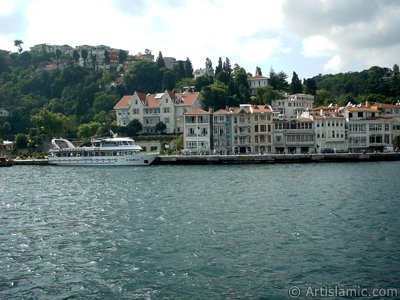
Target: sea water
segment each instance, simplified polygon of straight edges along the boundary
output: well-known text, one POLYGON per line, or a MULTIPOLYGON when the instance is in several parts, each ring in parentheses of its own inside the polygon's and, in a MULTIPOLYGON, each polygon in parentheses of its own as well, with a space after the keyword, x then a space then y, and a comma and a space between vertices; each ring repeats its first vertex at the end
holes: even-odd
POLYGON ((262 165, 106 167, 15 166, 0 169, 0 299, 244 299, 285 299, 295 295, 301 298, 322 298, 328 291, 335 300, 339 293, 353 289, 365 298, 373 298, 373 292, 377 291, 391 298, 400 298, 400 199, 399 186, 400 162, 369 162, 365 163, 341 163, 262 165))

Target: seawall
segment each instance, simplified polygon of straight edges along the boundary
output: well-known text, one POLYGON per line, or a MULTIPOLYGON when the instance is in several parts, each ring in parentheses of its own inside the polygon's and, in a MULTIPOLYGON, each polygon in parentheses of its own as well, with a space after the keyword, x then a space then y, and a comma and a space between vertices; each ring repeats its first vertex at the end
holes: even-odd
MULTIPOLYGON (((313 163, 336 162, 357 162, 380 161, 400 161, 400 153, 368 153, 364 154, 360 153, 336 153, 334 154, 279 154, 257 155, 192 155, 188 156, 160 155, 153 163, 153 165, 191 165, 214 164, 263 164, 286 163, 313 163)), ((49 165, 47 159, 29 159, 23 160, 19 159, 17 160, 13 160, 14 165, 49 165)))
POLYGON ((187 165, 210 164, 261 164, 284 163, 312 163, 335 162, 355 162, 378 161, 393 161, 400 160, 400 153, 369 153, 365 154, 359 153, 337 153, 333 154, 280 154, 258 155, 213 155, 177 156, 168 156, 160 155, 153 164, 158 165, 187 165))

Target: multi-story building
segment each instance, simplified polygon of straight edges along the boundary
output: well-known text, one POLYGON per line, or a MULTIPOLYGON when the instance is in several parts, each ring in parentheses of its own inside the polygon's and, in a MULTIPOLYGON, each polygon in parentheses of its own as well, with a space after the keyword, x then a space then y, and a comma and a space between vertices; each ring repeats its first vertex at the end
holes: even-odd
POLYGON ((272 146, 273 140, 273 134, 272 111, 269 106, 243 104, 238 107, 228 107, 217 111, 212 114, 212 134, 211 143, 213 152, 221 154, 239 154, 262 153, 270 153, 274 150, 272 146))
POLYGON ((343 108, 343 114, 348 124, 348 134, 349 150, 353 152, 370 151, 382 151, 385 146, 392 146, 393 140, 395 136, 399 135, 400 123, 400 106, 398 105, 379 104, 375 103, 371 105, 366 101, 365 105, 351 106, 343 108))
POLYGON ((247 79, 250 91, 250 95, 256 95, 257 89, 266 87, 267 85, 268 87, 268 78, 258 74, 254 75, 256 76, 249 76, 247 79))
POLYGON ((280 115, 285 118, 294 118, 298 117, 305 111, 311 111, 313 107, 314 98, 312 95, 304 94, 296 94, 290 95, 286 94, 284 99, 274 100, 272 102, 272 107, 280 112, 280 115))
POLYGON ((297 118, 290 118, 290 119, 279 117, 274 119, 274 137, 275 153, 299 154, 302 153, 315 153, 315 138, 314 131, 313 122, 312 118, 308 115, 303 115, 297 118))
POLYGON ((311 117, 314 121, 315 139, 316 151, 319 152, 323 149, 330 148, 334 149, 338 152, 347 152, 348 150, 347 125, 345 117, 340 114, 339 113, 338 107, 319 107, 314 109, 311 117))
POLYGON ((146 94, 136 92, 132 95, 123 96, 114 107, 116 114, 118 126, 126 126, 130 122, 135 119, 139 120, 143 127, 143 132, 148 133, 153 133, 156 131, 155 127, 158 122, 163 122, 166 126, 166 133, 173 133, 182 132, 183 128, 183 114, 186 112, 195 108, 200 108, 202 103, 200 93, 194 92, 175 93, 170 91, 165 91, 164 93, 146 94))
POLYGON ((199 108, 196 108, 184 114, 184 146, 187 151, 192 154, 210 154, 212 149, 211 140, 211 113, 203 110, 199 108))

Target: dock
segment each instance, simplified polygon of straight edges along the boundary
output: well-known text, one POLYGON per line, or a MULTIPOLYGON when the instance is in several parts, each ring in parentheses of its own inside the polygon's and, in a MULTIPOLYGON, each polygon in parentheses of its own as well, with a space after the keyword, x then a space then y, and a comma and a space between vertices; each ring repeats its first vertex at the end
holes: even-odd
MULTIPOLYGON (((390 153, 344 153, 322 154, 272 154, 260 155, 256 154, 252 155, 178 155, 160 155, 153 163, 153 165, 182 165, 233 164, 270 164, 293 163, 318 163, 353 162, 384 161, 400 161, 400 152, 392 152, 390 153)), ((49 164, 47 159, 17 159, 12 161, 14 165, 49 165, 49 164)))
POLYGON ((264 164, 287 163, 303 163, 346 162, 386 161, 395 161, 400 160, 400 153, 335 153, 333 154, 278 154, 256 155, 197 155, 181 156, 161 155, 155 160, 153 164, 158 165, 190 165, 213 164, 264 164))

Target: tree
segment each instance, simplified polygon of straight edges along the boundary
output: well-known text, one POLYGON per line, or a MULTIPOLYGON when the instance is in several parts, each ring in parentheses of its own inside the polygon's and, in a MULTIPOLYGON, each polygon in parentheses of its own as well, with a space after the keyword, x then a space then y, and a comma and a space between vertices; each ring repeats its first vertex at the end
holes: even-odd
POLYGON ((119 57, 118 55, 119 62, 120 64, 124 64, 127 58, 127 52, 123 50, 120 50, 119 53, 119 57))
POLYGON ((256 67, 255 76, 262 76, 262 72, 260 67, 256 66, 258 67, 256 67))
POLYGON ((88 50, 86 49, 82 49, 81 52, 81 56, 84 61, 84 65, 86 65, 86 61, 88 56, 88 50))
POLYGON ((18 52, 21 53, 23 50, 21 44, 22 46, 23 42, 22 40, 14 40, 14 46, 18 48, 18 52))
POLYGON ((169 90, 173 90, 176 85, 177 81, 177 77, 176 73, 172 70, 168 69, 165 69, 162 76, 162 91, 169 90))
POLYGON ((238 104, 241 103, 247 103, 250 101, 249 86, 247 79, 247 74, 244 68, 242 68, 237 64, 235 64, 233 75, 232 85, 234 90, 230 92, 234 92, 231 94, 238 104))
POLYGON ((56 62, 57 70, 59 66, 59 63, 62 53, 60 49, 56 49, 55 54, 56 62))
POLYGON ((187 87, 190 87, 195 85, 195 80, 192 78, 184 78, 182 79, 176 83, 175 88, 174 90, 178 92, 185 91, 183 90, 187 87))
POLYGON ((159 54, 156 60, 157 67, 160 69, 165 68, 165 63, 163 58, 162 53, 163 52, 159 51, 159 54))
POLYGON ((28 145, 29 142, 28 137, 26 134, 20 133, 16 135, 15 140, 15 145, 17 149, 26 149, 28 145))
POLYGON ((110 58, 109 53, 106 49, 104 52, 104 60, 105 64, 109 65, 110 63, 110 58))
POLYGON ((77 135, 80 138, 89 138, 94 136, 100 127, 102 125, 98 122, 92 122, 88 123, 82 124, 78 126, 77 135))
POLYGON ((232 69, 230 61, 228 57, 226 57, 225 62, 223 64, 223 71, 224 71, 230 76, 232 73, 232 69))
POLYGON ((284 91, 288 89, 287 75, 282 71, 278 73, 274 73, 276 72, 271 68, 269 75, 269 79, 268 81, 269 85, 273 87, 273 89, 280 91, 284 91))
POLYGON ((207 76, 200 76, 195 79, 195 90, 197 91, 201 91, 202 88, 211 84, 212 84, 212 78, 211 78, 207 76))
POLYGON ((393 69, 393 71, 395 75, 399 74, 399 66, 396 64, 394 64, 393 69))
POLYGON ((60 113, 55 113, 50 111, 46 109, 42 109, 36 114, 31 117, 31 121, 37 126, 35 127, 42 129, 44 133, 51 137, 54 137, 59 135, 67 128, 68 118, 64 115, 60 113))
POLYGON ((298 76, 296 72, 293 72, 292 80, 290 86, 290 92, 293 94, 302 93, 302 85, 301 81, 298 76))
POLYGON ((334 101, 334 96, 328 91, 324 89, 320 89, 316 91, 316 92, 314 104, 316 106, 323 105, 327 105, 332 102, 334 101))
POLYGON ((134 93, 135 91, 139 91, 145 93, 153 93, 161 90, 161 74, 155 62, 147 61, 141 61, 134 64, 134 65, 127 76, 125 78, 125 82, 127 93, 134 93))
POLYGON ((400 148, 400 136, 397 136, 393 138, 393 142, 392 142, 394 147, 399 148, 400 148))
POLYGON ((75 49, 73 52, 73 59, 75 63, 78 63, 80 56, 79 52, 75 49))
POLYGON ((96 66, 97 56, 98 55, 94 54, 91 53, 90 55, 93 69, 96 70, 96 66))
POLYGON ((115 96, 111 95, 110 95, 105 91, 100 91, 95 94, 92 107, 95 113, 98 113, 102 111, 110 111, 114 106, 116 102, 116 100, 115 96))
POLYGON ((185 78, 185 69, 184 62, 180 60, 179 60, 177 65, 174 68, 177 74, 178 79, 181 80, 183 78, 185 78))
POLYGON ((212 77, 214 74, 213 75, 214 71, 212 65, 212 61, 208 58, 206 58, 206 76, 212 77))
POLYGON ((155 126, 155 131, 158 132, 163 133, 161 134, 165 133, 166 128, 167 130, 166 124, 161 121, 159 121, 155 126))
POLYGON ((232 102, 229 96, 228 87, 220 81, 217 80, 212 84, 202 88, 201 94, 204 100, 204 107, 208 108, 209 107, 216 109, 224 108, 226 106, 230 106, 232 102))
POLYGON ((317 85, 315 79, 311 78, 308 78, 303 80, 305 88, 305 93, 308 94, 315 95, 317 89, 317 85))
POLYGON ((139 120, 135 119, 132 120, 132 121, 128 123, 126 127, 120 127, 120 132, 124 133, 129 136, 134 136, 138 134, 142 129, 143 127, 139 120))
POLYGON ((218 74, 223 71, 223 68, 222 59, 223 58, 219 57, 217 66, 216 67, 215 72, 215 76, 216 78, 218 74))
POLYGON ((189 58, 187 58, 184 65, 184 71, 185 75, 184 76, 188 78, 192 78, 194 77, 193 74, 193 69, 192 64, 189 58))
POLYGON ((275 90, 270 86, 265 86, 267 87, 263 87, 256 90, 256 94, 254 98, 252 100, 252 104, 271 104, 273 100, 284 99, 283 95, 279 92, 275 90))

